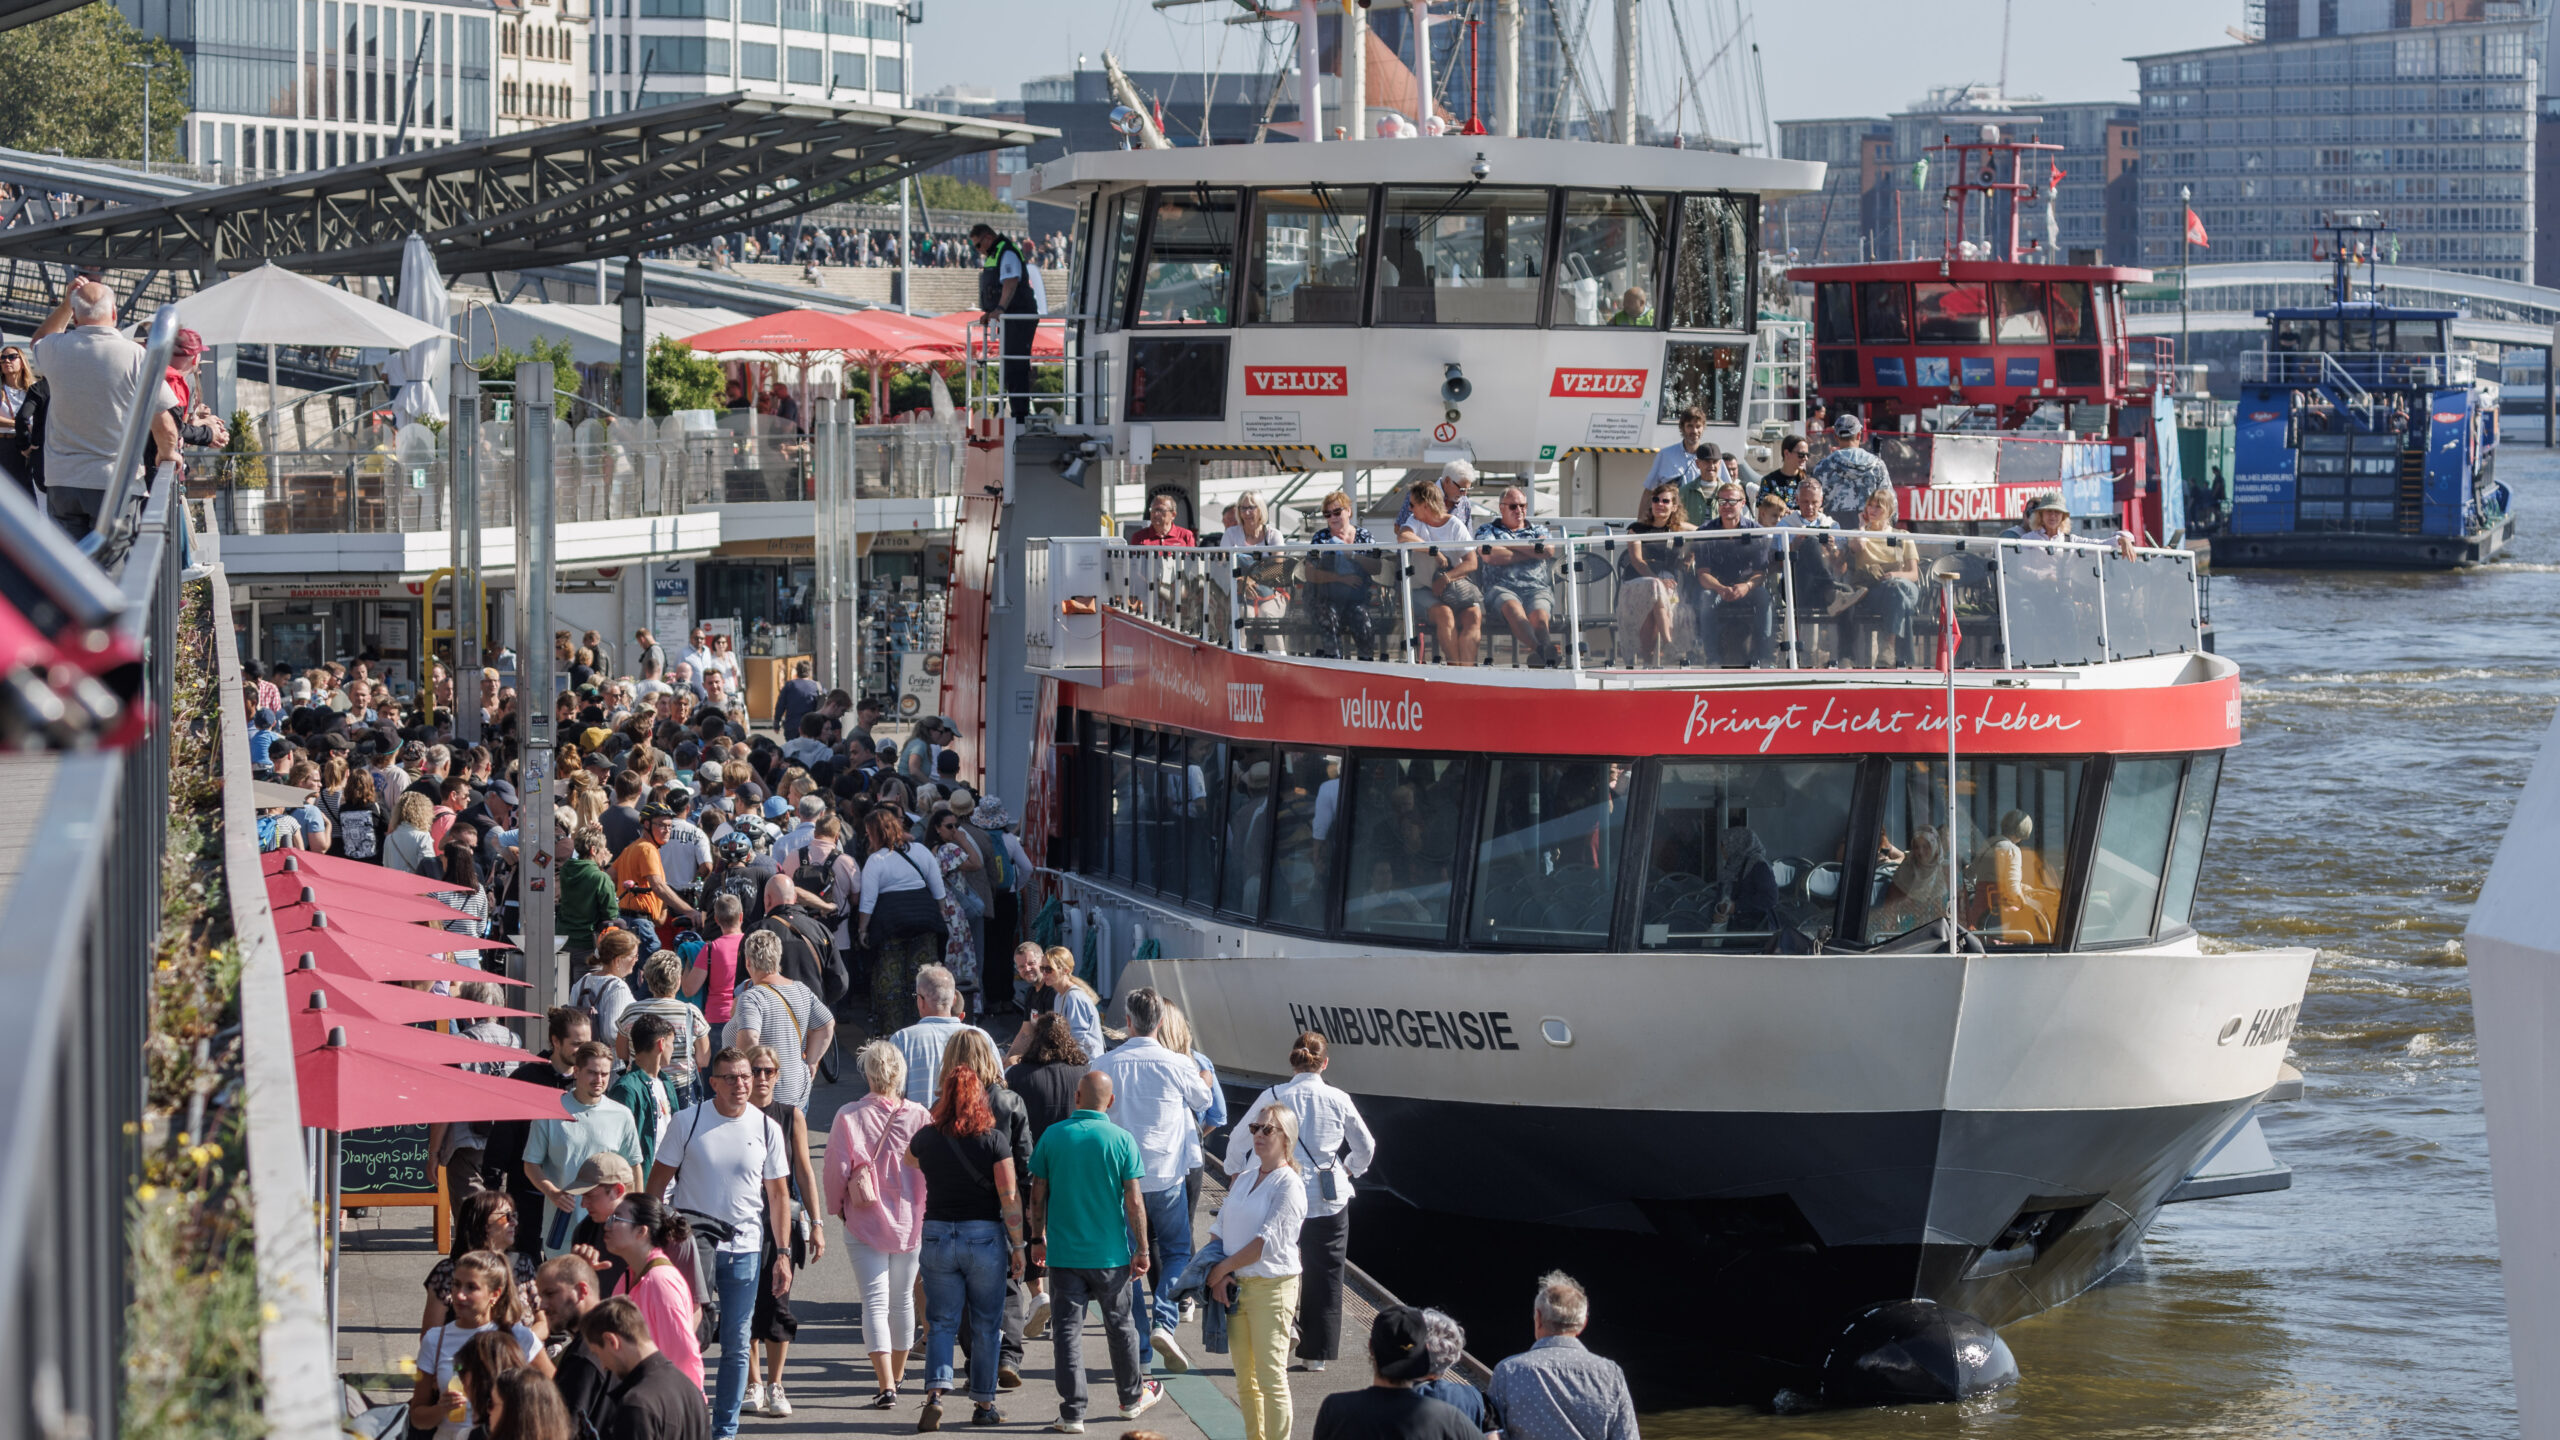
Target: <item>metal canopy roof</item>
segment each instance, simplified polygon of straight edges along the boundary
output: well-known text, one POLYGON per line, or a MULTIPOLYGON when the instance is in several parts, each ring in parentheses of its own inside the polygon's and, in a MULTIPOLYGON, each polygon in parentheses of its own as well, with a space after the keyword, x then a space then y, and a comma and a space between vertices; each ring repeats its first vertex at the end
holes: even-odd
POLYGON ((427 237, 445 273, 586 262, 693 243, 797 214, 967 154, 1033 143, 1057 134, 1046 128, 854 104, 732 93, 145 204, 104 210, 41 226, 0 231, 0 255, 67 264, 130 268, 240 268, 264 262, 340 275, 398 273, 402 239, 413 230, 427 237))

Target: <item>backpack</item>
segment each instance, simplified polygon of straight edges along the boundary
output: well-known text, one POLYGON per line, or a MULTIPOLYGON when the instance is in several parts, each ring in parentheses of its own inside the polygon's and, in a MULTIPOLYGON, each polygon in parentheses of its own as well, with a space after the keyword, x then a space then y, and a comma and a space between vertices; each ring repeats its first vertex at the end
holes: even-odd
POLYGON ((1019 869, 1013 863, 1001 833, 979 830, 979 847, 984 857, 988 882, 995 893, 1010 894, 1016 889, 1020 881, 1019 869))
POLYGON ((340 805, 336 819, 340 850, 344 858, 362 861, 376 860, 380 841, 375 827, 376 815, 369 807, 340 805))
POLYGON ((723 872, 715 884, 714 895, 727 894, 738 899, 742 908, 743 929, 751 930, 761 923, 763 916, 763 886, 752 872, 741 869, 723 872))
POLYGON ((581 977, 573 989, 571 1003, 589 1017, 592 1035, 602 1038, 606 1033, 601 1014, 601 1002, 618 985, 623 991, 625 1008, 635 1002, 628 985, 619 977, 600 970, 594 970, 581 977))
POLYGON ((791 877, 795 890, 825 898, 830 896, 835 872, 834 859, 843 852, 839 849, 823 860, 813 859, 813 848, 800 851, 794 865, 791 877))

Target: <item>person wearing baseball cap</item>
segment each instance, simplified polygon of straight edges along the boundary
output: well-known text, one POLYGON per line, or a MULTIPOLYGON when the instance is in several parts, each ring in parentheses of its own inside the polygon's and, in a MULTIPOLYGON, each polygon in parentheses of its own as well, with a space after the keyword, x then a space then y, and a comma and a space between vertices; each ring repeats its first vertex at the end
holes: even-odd
POLYGON ((670 885, 661 850, 670 840, 676 812, 661 803, 651 802, 641 809, 642 832, 613 859, 612 871, 622 920, 639 936, 643 955, 661 949, 659 927, 671 917, 680 917, 699 930, 703 917, 670 885))
POLYGON ((604 1245, 604 1228, 622 1199, 639 1188, 637 1169, 619 1153, 601 1152, 586 1159, 565 1192, 579 1198, 583 1214, 571 1235, 570 1252, 586 1260, 596 1271, 601 1294, 617 1293, 628 1267, 604 1245))
POLYGON ((1839 529, 1854 530, 1860 526, 1860 516, 1868 497, 1880 492, 1891 498, 1894 494, 1892 480, 1882 459, 1862 444, 1866 426, 1855 413, 1842 413, 1833 423, 1833 448, 1812 466, 1811 475, 1822 484, 1825 506, 1839 529))
POLYGON ((1326 1397, 1318 1412, 1314 1431, 1328 1440, 1361 1440, 1377 1436, 1394 1436, 1401 1440, 1481 1440, 1481 1432, 1458 1408, 1415 1392, 1412 1386, 1434 1374, 1425 1319, 1420 1309, 1398 1306, 1379 1312, 1372 1324, 1369 1340, 1374 1379, 1371 1386, 1326 1397))

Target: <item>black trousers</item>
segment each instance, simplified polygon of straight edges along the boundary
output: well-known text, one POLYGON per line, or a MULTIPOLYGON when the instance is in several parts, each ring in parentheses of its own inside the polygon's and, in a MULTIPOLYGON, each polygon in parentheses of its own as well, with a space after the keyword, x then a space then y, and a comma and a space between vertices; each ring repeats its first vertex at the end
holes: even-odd
POLYGON ((1002 318, 1001 363, 1002 388, 1010 396, 1011 416, 1017 420, 1026 419, 1030 412, 1030 393, 1033 385, 1031 356, 1038 323, 1038 316, 1008 314, 1002 318))
POLYGON ((1298 1312, 1299 1334, 1294 1353, 1300 1360, 1329 1361, 1338 1358, 1342 1326, 1342 1298, 1347 1250, 1348 1215, 1346 1211, 1324 1217, 1311 1216, 1303 1222, 1299 1240, 1302 1274, 1298 1312))

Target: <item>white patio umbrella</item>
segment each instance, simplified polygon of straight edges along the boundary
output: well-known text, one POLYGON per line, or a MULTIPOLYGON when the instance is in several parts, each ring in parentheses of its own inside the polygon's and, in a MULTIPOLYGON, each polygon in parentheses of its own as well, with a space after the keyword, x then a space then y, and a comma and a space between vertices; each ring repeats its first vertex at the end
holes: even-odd
MULTIPOLYGON (((268 346, 267 365, 271 408, 276 400, 274 345, 298 345, 403 350, 445 337, 444 326, 416 320, 398 310, 270 263, 199 291, 176 304, 180 325, 196 330, 208 345, 262 344, 268 346)), ((268 410, 268 447, 274 448, 274 408, 268 410)))
POLYGON ((2472 991, 2520 1435, 2526 1440, 2560 1437, 2560 1374, 2547 1364, 2554 1345, 2560 1345, 2560 1248, 2553 1241, 2560 1218, 2560 1083, 2560 896, 2549 879, 2560 864, 2560 722, 2545 737, 2463 937, 2472 991))
POLYGON ((441 418, 445 415, 444 392, 450 381, 450 340, 442 332, 450 316, 447 290, 426 241, 414 231, 405 240, 396 306, 402 315, 439 327, 439 336, 391 356, 387 369, 391 382, 397 388, 396 409, 401 422, 441 418))

